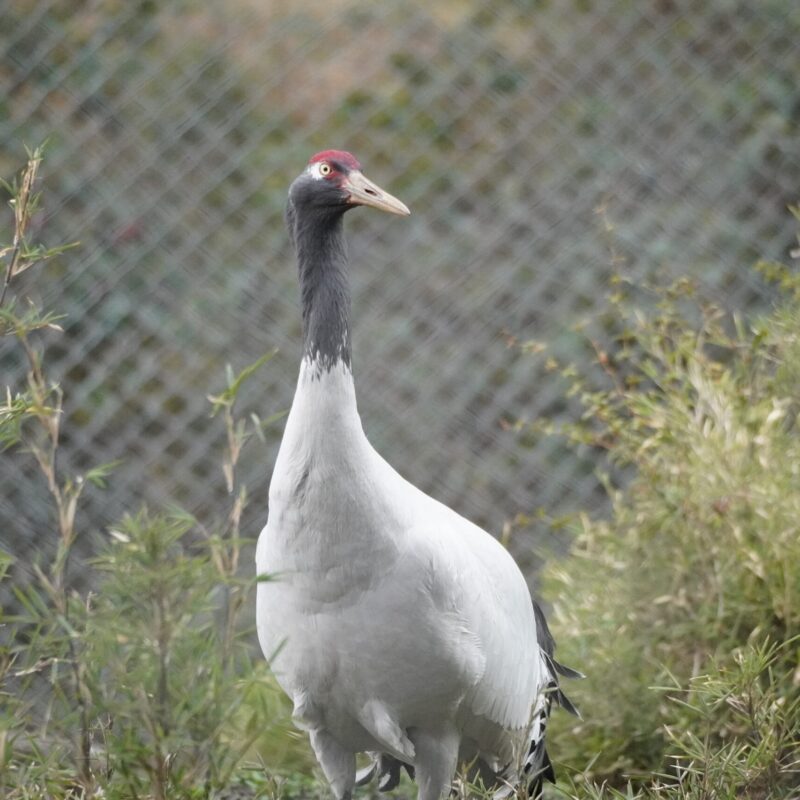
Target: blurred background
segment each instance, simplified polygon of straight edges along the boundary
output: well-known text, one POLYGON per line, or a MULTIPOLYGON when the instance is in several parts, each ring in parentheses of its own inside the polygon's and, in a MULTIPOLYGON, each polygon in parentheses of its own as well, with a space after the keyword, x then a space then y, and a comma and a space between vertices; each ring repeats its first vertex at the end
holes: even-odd
MULTIPOLYGON (((496 534, 517 514, 594 507, 604 502, 591 461, 567 453, 555 439, 522 440, 509 422, 567 412, 558 376, 512 343, 542 340, 560 360, 589 358, 578 324, 602 304, 614 271, 643 282, 691 274, 726 308, 753 309, 769 303, 767 291, 750 267, 758 257, 786 257, 796 229, 785 207, 797 199, 800 177, 800 5, 790 0, 604 0, 516 0, 371 3, 364 0, 230 0, 224 4, 169 0, 4 0, 0 5, 0 175, 9 179, 24 163, 24 147, 50 138, 43 173, 46 206, 34 224, 46 228, 46 244, 80 239, 81 247, 48 266, 28 291, 49 307, 67 313, 64 336, 48 336, 49 372, 64 384, 66 415, 61 467, 72 472, 121 458, 107 491, 89 490, 82 527, 101 529, 130 509, 176 503, 202 515, 225 496, 219 460, 223 428, 209 417, 208 395, 224 387, 226 362, 239 369, 275 347, 279 353, 249 384, 242 408, 265 417, 290 406, 301 350, 296 270, 281 220, 286 190, 312 153, 325 147, 352 150, 368 175, 412 207, 408 221, 362 212, 348 215, 354 301, 354 362, 363 425, 376 448, 411 481, 496 534)), ((51 512, 35 464, 0 457, 0 546, 19 556, 33 551, 51 512)), ((267 431, 267 447, 250 447, 239 472, 252 493, 244 530, 255 537, 266 517, 268 483, 282 428, 280 421, 267 431)), ((0 384, 18 385, 24 370, 16 350, 0 341, 0 384)), ((544 525, 527 533, 539 543, 552 535, 544 525)), ((6 211, 2 239, 12 229, 6 211)))

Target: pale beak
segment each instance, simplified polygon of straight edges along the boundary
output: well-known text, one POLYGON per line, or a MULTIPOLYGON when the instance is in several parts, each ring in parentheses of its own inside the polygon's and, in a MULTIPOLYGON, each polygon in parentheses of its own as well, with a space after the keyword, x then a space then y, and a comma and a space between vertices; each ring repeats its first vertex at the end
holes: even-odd
POLYGON ((354 170, 349 173, 342 184, 342 188, 349 192, 348 204, 370 206, 380 210, 399 215, 406 216, 410 214, 410 210, 398 199, 383 190, 367 178, 359 171, 354 170))

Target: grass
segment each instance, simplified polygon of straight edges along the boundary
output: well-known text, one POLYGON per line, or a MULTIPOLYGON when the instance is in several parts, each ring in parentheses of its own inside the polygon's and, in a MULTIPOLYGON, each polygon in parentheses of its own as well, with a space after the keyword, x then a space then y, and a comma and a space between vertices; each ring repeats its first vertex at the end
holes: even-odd
POLYGON ((702 300, 688 281, 648 292, 618 280, 607 312, 594 325, 595 372, 582 375, 567 364, 561 368, 584 412, 579 422, 537 424, 537 431, 564 436, 575 446, 603 452, 614 476, 605 476, 611 515, 595 518, 580 513, 568 520, 574 539, 568 559, 552 561, 545 572, 544 593, 553 602, 563 661, 581 665, 590 677, 574 691, 586 719, 557 733, 553 748, 561 761, 584 771, 576 777, 568 796, 596 796, 598 784, 640 787, 614 796, 704 798, 796 796, 800 764, 800 435, 798 424, 800 389, 800 281, 788 267, 761 264, 761 270, 783 285, 783 299, 773 313, 748 323, 702 300), (576 792, 578 784, 595 788, 576 792))
POLYGON ((69 247, 46 248, 28 241, 28 224, 41 199, 35 189, 43 151, 35 150, 19 178, 8 185, 15 225, 11 244, 0 249, 5 278, 0 309, 0 333, 14 338, 29 366, 26 385, 6 391, 0 410, 0 446, 35 462, 53 506, 54 529, 39 531, 42 555, 37 563, 19 564, 8 554, 0 554, 0 579, 12 584, 12 609, 1 609, 0 680, 4 711, 0 715, 0 794, 10 800, 51 797, 221 797, 228 791, 255 797, 274 792, 282 771, 308 766, 307 745, 289 732, 288 705, 261 659, 253 664, 252 631, 245 619, 255 578, 240 576, 240 556, 247 543, 239 527, 248 492, 238 479, 237 467, 242 451, 278 417, 240 419, 236 413, 236 397, 243 384, 272 357, 271 352, 237 374, 229 368, 224 390, 209 397, 211 414, 221 418, 226 434, 219 473, 229 500, 218 518, 201 520, 175 507, 160 511, 136 510, 107 532, 85 530, 80 513, 83 491, 90 483, 103 488, 113 477, 114 464, 101 464, 80 475, 65 473, 58 458, 65 404, 64 392, 47 374, 44 331, 61 332, 55 314, 41 310, 16 292, 16 277, 46 259, 62 255, 69 247), (76 563, 75 542, 89 535, 97 541, 92 561, 76 563), (88 591, 78 592, 71 577, 79 571, 88 591))

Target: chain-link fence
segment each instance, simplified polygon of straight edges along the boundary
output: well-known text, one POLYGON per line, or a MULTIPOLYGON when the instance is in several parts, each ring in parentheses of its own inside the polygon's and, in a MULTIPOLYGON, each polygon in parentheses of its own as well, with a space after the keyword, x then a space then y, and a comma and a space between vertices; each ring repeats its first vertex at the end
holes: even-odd
MULTIPOLYGON (((128 0, 6 0, 2 5, 0 80, 0 172, 8 178, 22 163, 23 146, 51 137, 44 173, 46 212, 37 221, 49 242, 79 239, 82 247, 43 272, 24 291, 38 293, 47 306, 68 314, 65 335, 49 339, 49 364, 67 392, 63 467, 78 472, 100 462, 122 459, 107 491, 89 495, 90 526, 99 529, 127 510, 173 502, 202 512, 220 498, 220 426, 209 418, 207 394, 222 386, 226 361, 240 368, 275 346, 280 353, 254 380, 244 406, 265 415, 290 405, 300 350, 296 275, 281 217, 286 188, 314 151, 332 146, 354 151, 370 176, 409 204, 414 214, 405 222, 363 212, 348 216, 354 298, 354 363, 364 428, 377 448, 411 481, 495 532, 516 512, 592 505, 600 498, 592 470, 553 440, 525 443, 503 422, 561 409, 563 386, 537 361, 508 346, 509 338, 546 340, 560 356, 579 358, 584 345, 573 324, 602 303, 609 272, 618 267, 637 279, 683 273, 699 278, 723 304, 746 308, 763 301, 765 291, 748 266, 759 256, 785 257, 795 230, 785 207, 800 196, 800 4, 789 0, 645 0, 522 0, 371 3, 364 0, 231 0, 225 4, 128 0)), ((36 546, 50 513, 34 464, 4 454, 0 463, 0 535, 2 546, 19 555, 36 546)), ((282 426, 278 424, 242 467, 252 498, 247 527, 254 536, 266 515, 268 481, 282 426)), ((0 343, 1 384, 20 382, 23 366, 7 343, 0 343)))

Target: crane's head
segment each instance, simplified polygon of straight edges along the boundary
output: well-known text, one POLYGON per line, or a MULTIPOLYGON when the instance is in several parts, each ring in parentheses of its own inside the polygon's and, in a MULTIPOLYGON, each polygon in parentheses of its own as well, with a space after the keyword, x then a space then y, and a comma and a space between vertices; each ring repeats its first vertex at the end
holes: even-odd
POLYGON ((346 151, 327 150, 313 155, 304 171, 292 184, 289 191, 289 200, 295 211, 312 210, 337 214, 359 205, 368 206, 391 213, 405 216, 411 214, 405 204, 383 190, 363 175, 360 164, 354 156, 346 151))

